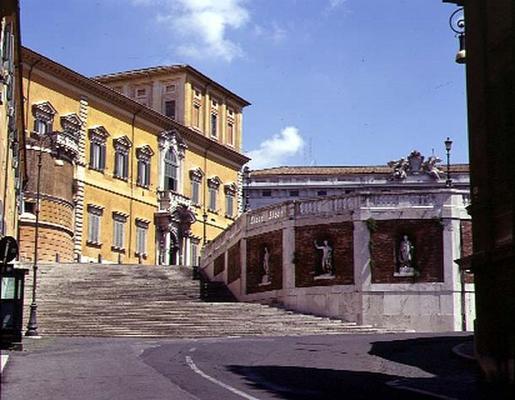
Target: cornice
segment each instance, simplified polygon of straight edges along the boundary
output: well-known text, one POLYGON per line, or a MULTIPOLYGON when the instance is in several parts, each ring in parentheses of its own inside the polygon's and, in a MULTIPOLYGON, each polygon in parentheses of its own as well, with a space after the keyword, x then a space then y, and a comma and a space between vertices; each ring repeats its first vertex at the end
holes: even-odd
POLYGON ((241 166, 250 161, 250 158, 199 133, 150 108, 146 107, 106 86, 99 82, 82 75, 26 47, 22 47, 22 59, 24 64, 33 65, 38 61, 34 68, 34 73, 38 70, 45 72, 69 84, 78 88, 107 102, 112 106, 117 107, 127 112, 137 115, 138 119, 142 119, 150 124, 155 126, 159 131, 176 129, 182 136, 186 142, 195 144, 203 149, 217 154, 217 155, 241 166))

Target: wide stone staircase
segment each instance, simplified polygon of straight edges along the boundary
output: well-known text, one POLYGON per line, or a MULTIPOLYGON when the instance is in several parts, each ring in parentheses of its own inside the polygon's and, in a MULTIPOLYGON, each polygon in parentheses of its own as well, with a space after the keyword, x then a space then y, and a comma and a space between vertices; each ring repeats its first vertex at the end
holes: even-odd
MULTIPOLYGON (((155 266, 92 264, 45 264, 39 266, 38 275, 37 302, 38 332, 43 335, 149 337, 190 338, 253 335, 300 335, 390 332, 385 330, 332 319, 301 314, 270 306, 252 303, 209 301, 201 301, 199 294, 199 281, 192 280, 192 272, 190 268, 155 266)), ((26 325, 31 297, 32 272, 26 277, 24 325, 26 325)))

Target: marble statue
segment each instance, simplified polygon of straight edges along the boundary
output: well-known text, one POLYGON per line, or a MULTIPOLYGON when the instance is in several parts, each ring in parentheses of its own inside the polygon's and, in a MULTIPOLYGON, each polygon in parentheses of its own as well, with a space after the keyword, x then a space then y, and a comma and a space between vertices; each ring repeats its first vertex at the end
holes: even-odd
POLYGON ((334 277, 334 273, 333 269, 332 260, 333 249, 329 244, 327 240, 324 240, 322 245, 319 245, 315 239, 314 245, 317 250, 321 250, 322 252, 321 268, 322 274, 318 276, 319 278, 323 277, 330 278, 334 277))
POLYGON ((409 240, 408 235, 403 235, 403 238, 400 243, 399 248, 398 254, 399 268, 399 276, 412 276, 415 272, 413 262, 413 255, 414 247, 411 241, 409 240))
POLYGON ((263 276, 262 274, 260 286, 268 285, 271 283, 270 278, 270 268, 269 264, 270 258, 270 253, 267 247, 264 247, 263 261, 262 266, 263 276))

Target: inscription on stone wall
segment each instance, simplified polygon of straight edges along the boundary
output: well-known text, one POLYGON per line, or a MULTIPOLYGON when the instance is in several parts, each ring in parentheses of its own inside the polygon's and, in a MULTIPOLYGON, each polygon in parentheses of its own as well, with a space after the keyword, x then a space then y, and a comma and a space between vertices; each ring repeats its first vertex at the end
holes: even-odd
POLYGON ((250 215, 249 220, 250 225, 260 224, 269 221, 283 218, 286 214, 286 211, 284 207, 279 207, 281 208, 276 208, 268 210, 255 214, 250 215))

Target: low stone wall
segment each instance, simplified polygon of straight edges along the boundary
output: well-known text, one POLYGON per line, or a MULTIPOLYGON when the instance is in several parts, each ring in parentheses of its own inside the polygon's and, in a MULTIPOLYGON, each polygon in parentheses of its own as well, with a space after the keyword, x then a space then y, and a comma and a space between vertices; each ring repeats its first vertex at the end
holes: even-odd
POLYGON ((342 318, 353 322, 423 331, 440 332, 466 329, 471 330, 475 313, 473 287, 470 274, 461 275, 455 260, 465 255, 470 247, 470 219, 465 209, 468 193, 453 189, 440 189, 422 194, 418 192, 403 192, 383 194, 363 193, 324 199, 290 202, 246 213, 232 226, 204 248, 201 266, 211 278, 224 281, 239 300, 267 303, 278 302, 291 309, 323 316, 342 318), (401 246, 407 241, 410 256, 409 261, 403 261, 401 246))

